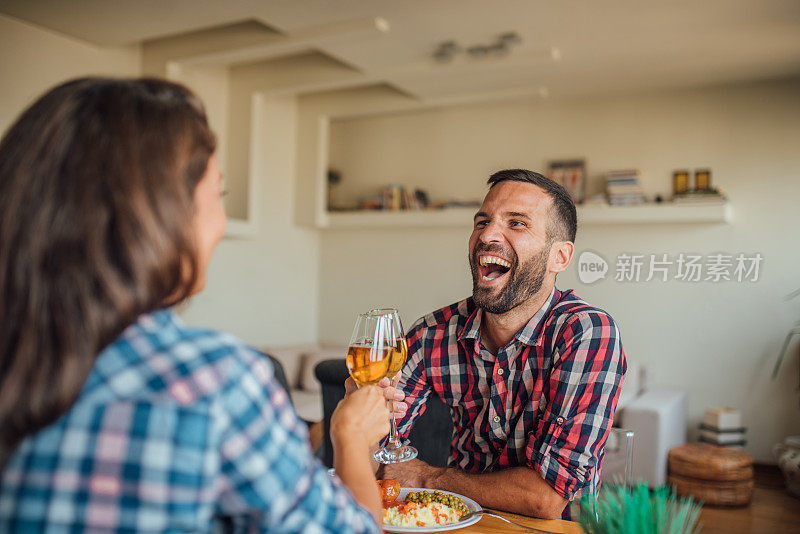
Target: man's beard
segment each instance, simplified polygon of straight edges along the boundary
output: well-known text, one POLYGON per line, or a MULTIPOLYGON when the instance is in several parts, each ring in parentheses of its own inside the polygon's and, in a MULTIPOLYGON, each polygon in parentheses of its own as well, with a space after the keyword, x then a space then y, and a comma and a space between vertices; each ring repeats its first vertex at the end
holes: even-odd
POLYGON ((511 250, 506 251, 498 246, 486 245, 488 246, 478 246, 470 259, 470 264, 473 280, 473 300, 478 307, 492 314, 503 314, 515 308, 534 296, 540 291, 546 274, 549 251, 549 246, 544 246, 541 251, 525 263, 519 265, 517 255, 511 250), (512 266, 508 272, 509 278, 505 285, 497 296, 493 297, 489 288, 479 286, 479 273, 477 257, 478 252, 498 252, 511 259, 512 266))

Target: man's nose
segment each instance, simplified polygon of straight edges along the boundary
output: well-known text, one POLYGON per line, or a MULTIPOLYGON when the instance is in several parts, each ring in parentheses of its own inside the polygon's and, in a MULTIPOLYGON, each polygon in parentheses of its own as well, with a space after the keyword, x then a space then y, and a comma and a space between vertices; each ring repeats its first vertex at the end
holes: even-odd
POLYGON ((480 233, 479 238, 482 243, 502 242, 502 234, 501 227, 499 223, 495 221, 490 221, 484 227, 480 233))

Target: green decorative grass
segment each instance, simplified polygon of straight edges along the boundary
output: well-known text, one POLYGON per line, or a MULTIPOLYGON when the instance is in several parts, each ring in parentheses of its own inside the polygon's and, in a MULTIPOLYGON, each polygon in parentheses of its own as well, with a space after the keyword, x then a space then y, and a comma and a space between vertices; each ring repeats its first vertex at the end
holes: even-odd
POLYGON ((595 502, 591 494, 580 499, 579 521, 586 534, 691 534, 699 532, 700 528, 697 523, 702 505, 689 498, 677 498, 671 494, 667 486, 663 486, 651 491, 646 484, 641 483, 630 489, 620 485, 603 488, 595 508, 595 502))

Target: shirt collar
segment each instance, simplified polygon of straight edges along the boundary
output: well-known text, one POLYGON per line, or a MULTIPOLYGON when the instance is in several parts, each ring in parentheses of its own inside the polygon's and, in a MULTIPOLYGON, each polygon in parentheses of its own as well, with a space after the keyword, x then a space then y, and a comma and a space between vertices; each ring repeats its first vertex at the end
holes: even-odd
MULTIPOLYGON (((527 345, 536 345, 545 319, 557 298, 557 289, 554 287, 549 297, 542 306, 526 324, 526 325, 515 334, 515 339, 521 343, 527 345)), ((476 307, 474 311, 469 315, 467 321, 458 336, 459 340, 471 339, 477 344, 480 340, 480 329, 482 316, 483 312, 481 308, 476 307)))
POLYGON ((464 326, 458 334, 458 340, 471 339, 478 342, 480 338, 480 328, 482 313, 482 309, 476 306, 472 312, 468 317, 464 326))
POLYGON ((137 318, 135 322, 128 326, 122 334, 126 334, 131 335, 136 332, 158 333, 162 334, 169 329, 180 329, 186 327, 182 320, 172 308, 164 308, 144 313, 137 318))
POLYGON ((550 310, 557 299, 557 291, 554 286, 549 297, 542 306, 526 324, 526 325, 515 334, 515 339, 521 343, 527 345, 537 345, 545 320, 548 315, 550 310))

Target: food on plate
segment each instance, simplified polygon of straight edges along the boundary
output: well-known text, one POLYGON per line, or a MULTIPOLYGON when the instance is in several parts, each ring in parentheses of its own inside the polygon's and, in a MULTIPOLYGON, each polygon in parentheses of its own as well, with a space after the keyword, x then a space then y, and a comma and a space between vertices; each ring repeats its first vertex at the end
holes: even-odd
POLYGON ((448 494, 438 491, 431 492, 425 491, 409 493, 403 501, 384 502, 384 524, 393 526, 410 527, 422 527, 448 525, 458 522, 462 516, 469 513, 469 510, 462 500, 454 495, 448 494))
POLYGON ((469 513, 469 510, 465 503, 458 497, 454 495, 441 492, 437 490, 431 493, 427 491, 413 492, 409 493, 406 497, 407 500, 411 502, 424 503, 430 503, 431 502, 445 504, 459 511, 463 514, 469 513))
POLYGON ((408 527, 422 527, 446 525, 458 522, 462 514, 460 511, 454 509, 447 505, 439 503, 418 503, 406 501, 397 501, 384 509, 384 517, 383 521, 385 525, 408 527))
POLYGON ((399 495, 400 489, 400 485, 396 480, 390 479, 377 480, 381 500, 385 503, 390 503, 395 501, 399 495))

